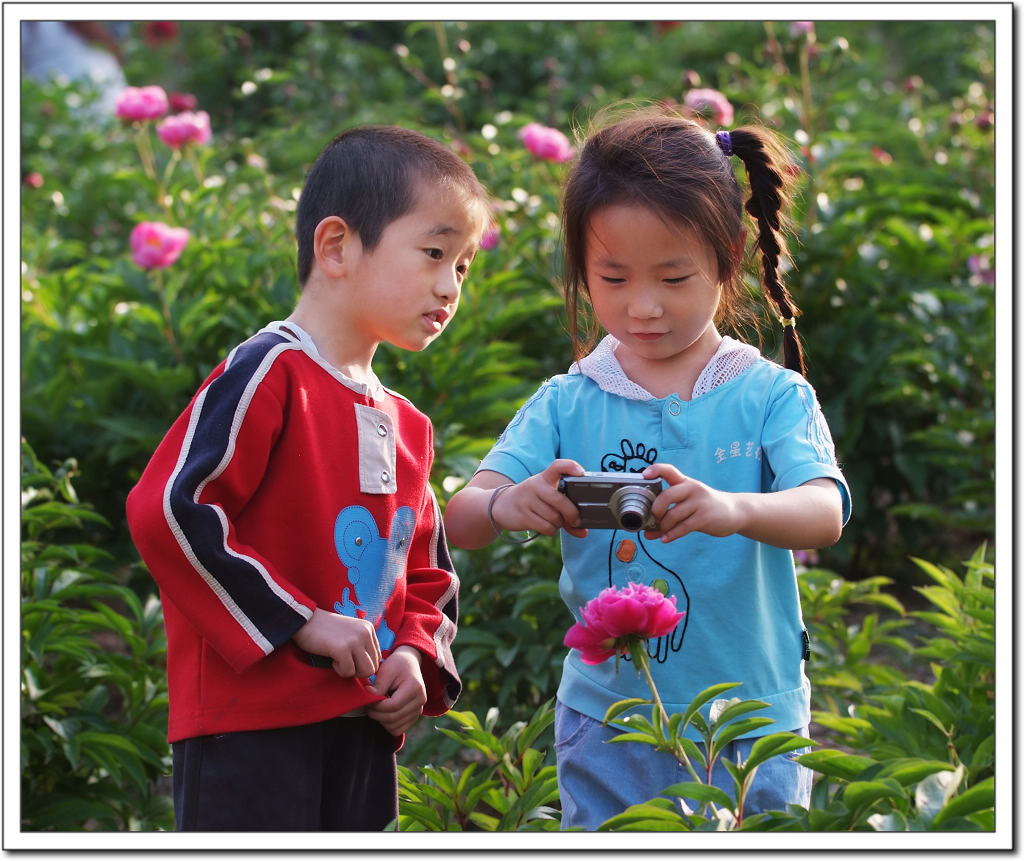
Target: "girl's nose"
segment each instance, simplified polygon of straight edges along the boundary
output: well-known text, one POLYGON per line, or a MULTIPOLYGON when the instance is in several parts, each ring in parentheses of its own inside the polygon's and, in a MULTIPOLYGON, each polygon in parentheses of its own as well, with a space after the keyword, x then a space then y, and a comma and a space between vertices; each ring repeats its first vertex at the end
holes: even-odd
POLYGON ((637 319, 653 319, 662 316, 662 309, 655 295, 644 291, 634 296, 629 305, 629 311, 630 315, 637 319))

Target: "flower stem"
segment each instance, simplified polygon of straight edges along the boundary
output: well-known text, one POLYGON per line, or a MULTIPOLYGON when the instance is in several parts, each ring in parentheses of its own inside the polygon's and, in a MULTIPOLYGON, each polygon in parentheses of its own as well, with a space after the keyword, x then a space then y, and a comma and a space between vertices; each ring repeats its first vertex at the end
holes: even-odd
POLYGON ((651 691, 655 703, 659 726, 663 732, 668 728, 668 716, 657 689, 650 671, 649 658, 642 642, 630 648, 630 653, 638 669, 643 675, 651 691))
MULTIPOLYGON (((649 657, 646 652, 646 641, 638 641, 630 646, 630 655, 636 665, 638 672, 642 674, 651 691, 657 716, 660 735, 671 743, 672 755, 684 766, 696 782, 701 782, 693 765, 683 749, 675 739, 668 738, 669 717, 662 702, 652 675, 650 669, 649 657)), ((710 775, 707 782, 710 786, 710 775)))
POLYGON ((148 136, 148 129, 144 122, 137 123, 136 144, 145 173, 153 180, 157 179, 154 154, 148 136))

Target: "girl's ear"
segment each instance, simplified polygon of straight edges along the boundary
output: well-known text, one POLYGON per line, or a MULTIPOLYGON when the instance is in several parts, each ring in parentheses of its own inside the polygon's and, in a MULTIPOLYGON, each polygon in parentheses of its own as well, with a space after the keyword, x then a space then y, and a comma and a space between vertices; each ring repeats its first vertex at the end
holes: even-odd
POLYGON ((328 216, 319 222, 314 231, 313 244, 314 257, 320 269, 327 275, 333 277, 340 275, 346 259, 351 252, 351 245, 355 235, 344 220, 337 216, 328 216))

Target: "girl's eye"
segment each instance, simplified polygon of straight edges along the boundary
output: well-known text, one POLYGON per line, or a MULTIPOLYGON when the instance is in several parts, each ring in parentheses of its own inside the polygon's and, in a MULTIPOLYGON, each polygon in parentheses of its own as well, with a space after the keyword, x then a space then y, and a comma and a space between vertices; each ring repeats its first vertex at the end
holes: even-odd
POLYGON ((677 284, 681 284, 693 276, 688 275, 680 277, 664 279, 665 283, 674 285, 677 284))
POLYGON ((444 255, 442 249, 436 248, 425 248, 425 253, 433 259, 437 260, 441 260, 444 255))
POLYGON ((601 276, 601 280, 609 284, 620 284, 625 283, 626 279, 622 278, 607 276, 601 276))

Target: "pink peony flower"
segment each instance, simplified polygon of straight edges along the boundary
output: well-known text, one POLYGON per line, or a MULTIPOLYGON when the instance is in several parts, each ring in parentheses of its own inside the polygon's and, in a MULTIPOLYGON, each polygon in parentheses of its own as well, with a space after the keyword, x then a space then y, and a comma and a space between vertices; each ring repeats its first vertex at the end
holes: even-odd
POLYGON ((726 97, 719 91, 707 88, 689 90, 684 99, 685 106, 695 113, 709 116, 714 125, 721 126, 727 126, 733 124, 734 114, 733 107, 726 97))
POLYGON ((185 228, 174 228, 159 222, 139 222, 131 232, 130 240, 133 262, 145 269, 168 267, 177 260, 189 240, 189 231, 185 228))
POLYGON ((167 117, 157 127, 157 134, 165 144, 172 148, 176 149, 188 143, 206 143, 211 137, 210 121, 206 111, 184 112, 167 117))
POLYGON ((500 233, 500 229, 497 224, 492 222, 488 228, 484 232, 479 243, 481 250, 491 250, 496 247, 499 241, 500 233))
POLYGON ((169 97, 170 108, 177 112, 192 111, 199 105, 196 96, 189 93, 177 92, 172 92, 169 97))
POLYGON ((133 87, 127 87, 117 96, 115 112, 117 116, 130 121, 141 121, 158 118, 166 114, 169 108, 169 103, 165 92, 162 87, 154 85, 139 88, 133 87))
POLYGON ((24 177, 24 183, 33 188, 40 188, 44 183, 43 176, 37 172, 31 172, 24 177))
POLYGON ((565 646, 579 650, 584 663, 596 665, 617 654, 626 654, 637 641, 658 638, 671 633, 686 614, 676 610, 675 596, 667 597, 655 588, 631 582, 622 589, 611 587, 603 590, 580 610, 584 621, 572 625, 564 639, 565 646))
POLYGON ((527 125, 519 131, 518 136, 523 142, 527 150, 537 157, 554 162, 565 162, 572 158, 575 153, 575 149, 564 134, 560 131, 534 122, 527 125))

